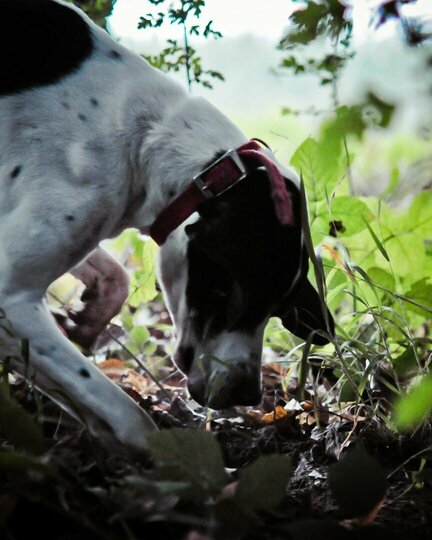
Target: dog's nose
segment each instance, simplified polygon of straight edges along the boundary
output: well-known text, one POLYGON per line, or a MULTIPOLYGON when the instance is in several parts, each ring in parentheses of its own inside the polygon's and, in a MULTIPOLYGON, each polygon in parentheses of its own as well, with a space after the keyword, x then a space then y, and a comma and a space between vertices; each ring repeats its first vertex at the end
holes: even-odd
POLYGON ((227 370, 214 371, 207 380, 201 379, 191 379, 188 384, 188 388, 192 398, 200 404, 216 410, 225 409, 237 405, 256 405, 260 402, 262 394, 260 369, 255 366, 251 367, 246 361, 242 361, 235 366, 227 370))

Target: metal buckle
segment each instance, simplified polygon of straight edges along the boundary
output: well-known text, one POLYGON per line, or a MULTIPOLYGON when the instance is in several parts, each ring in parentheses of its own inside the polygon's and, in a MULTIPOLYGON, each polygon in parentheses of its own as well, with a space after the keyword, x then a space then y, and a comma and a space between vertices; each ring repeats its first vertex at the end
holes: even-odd
POLYGON ((246 168, 238 153, 236 149, 232 149, 224 154, 205 169, 193 178, 193 181, 205 198, 209 199, 220 195, 228 190, 240 181, 246 177, 247 173, 246 168), (204 181, 201 177, 204 175, 219 163, 227 158, 231 159, 240 172, 240 177, 231 184, 226 188, 220 192, 216 194, 212 192, 210 188, 204 181))

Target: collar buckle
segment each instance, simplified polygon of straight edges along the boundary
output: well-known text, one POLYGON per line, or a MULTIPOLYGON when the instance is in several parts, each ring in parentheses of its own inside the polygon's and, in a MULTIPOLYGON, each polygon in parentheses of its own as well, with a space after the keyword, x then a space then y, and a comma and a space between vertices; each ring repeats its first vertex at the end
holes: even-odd
POLYGON ((219 158, 193 178, 194 183, 206 199, 210 199, 220 195, 231 188, 246 177, 247 173, 246 168, 236 149, 231 149, 219 158), (203 176, 210 172, 214 167, 225 159, 230 159, 238 169, 240 176, 226 188, 215 194, 204 181, 203 176))

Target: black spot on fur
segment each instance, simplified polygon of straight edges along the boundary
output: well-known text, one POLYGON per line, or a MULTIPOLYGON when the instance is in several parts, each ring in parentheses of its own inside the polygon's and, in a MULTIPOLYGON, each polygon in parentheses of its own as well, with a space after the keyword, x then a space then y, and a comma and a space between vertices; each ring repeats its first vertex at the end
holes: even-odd
POLYGON ((87 120, 87 118, 84 114, 80 113, 79 115, 78 113, 78 117, 81 121, 86 122, 87 120))
POLYGON ((63 108, 67 109, 65 110, 69 110, 71 109, 70 104, 66 102, 62 102, 61 105, 62 103, 63 108))
POLYGON ((22 166, 18 165, 13 170, 10 175, 11 178, 14 179, 18 177, 22 170, 22 166))
POLYGON ((114 59, 116 60, 120 60, 122 59, 122 55, 118 52, 114 50, 111 50, 109 53, 109 57, 114 59))
POLYGON ((88 370, 83 368, 79 371, 80 376, 81 376, 85 378, 90 378, 90 374, 88 370))
POLYGON ((93 45, 89 26, 80 15, 70 8, 48 0, 1 0, 0 5, 0 19, 1 23, 0 40, 1 59, 0 64, 0 94, 12 94, 36 87, 53 84, 78 69, 83 62, 89 57, 93 49, 93 45))
POLYGON ((76 218, 72 215, 66 215, 65 218, 67 221, 74 221, 75 219, 76 218))
POLYGON ((91 97, 90 102, 93 107, 98 107, 99 105, 99 103, 97 99, 93 98, 92 99, 91 97))
POLYGON ((170 191, 169 189, 168 195, 170 198, 174 197, 175 193, 175 190, 171 189, 170 191))

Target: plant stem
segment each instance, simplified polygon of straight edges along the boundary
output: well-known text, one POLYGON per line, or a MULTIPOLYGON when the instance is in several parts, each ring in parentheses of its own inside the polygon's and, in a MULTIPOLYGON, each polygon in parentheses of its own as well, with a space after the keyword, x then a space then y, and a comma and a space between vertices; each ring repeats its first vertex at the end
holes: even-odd
MULTIPOLYGON (((192 83, 190 71, 190 51, 187 31, 186 20, 186 19, 182 22, 183 26, 184 41, 185 55, 185 63, 187 80, 189 91, 190 93, 192 89, 192 83)), ((184 1, 182 1, 182 8, 184 8, 184 1)))

